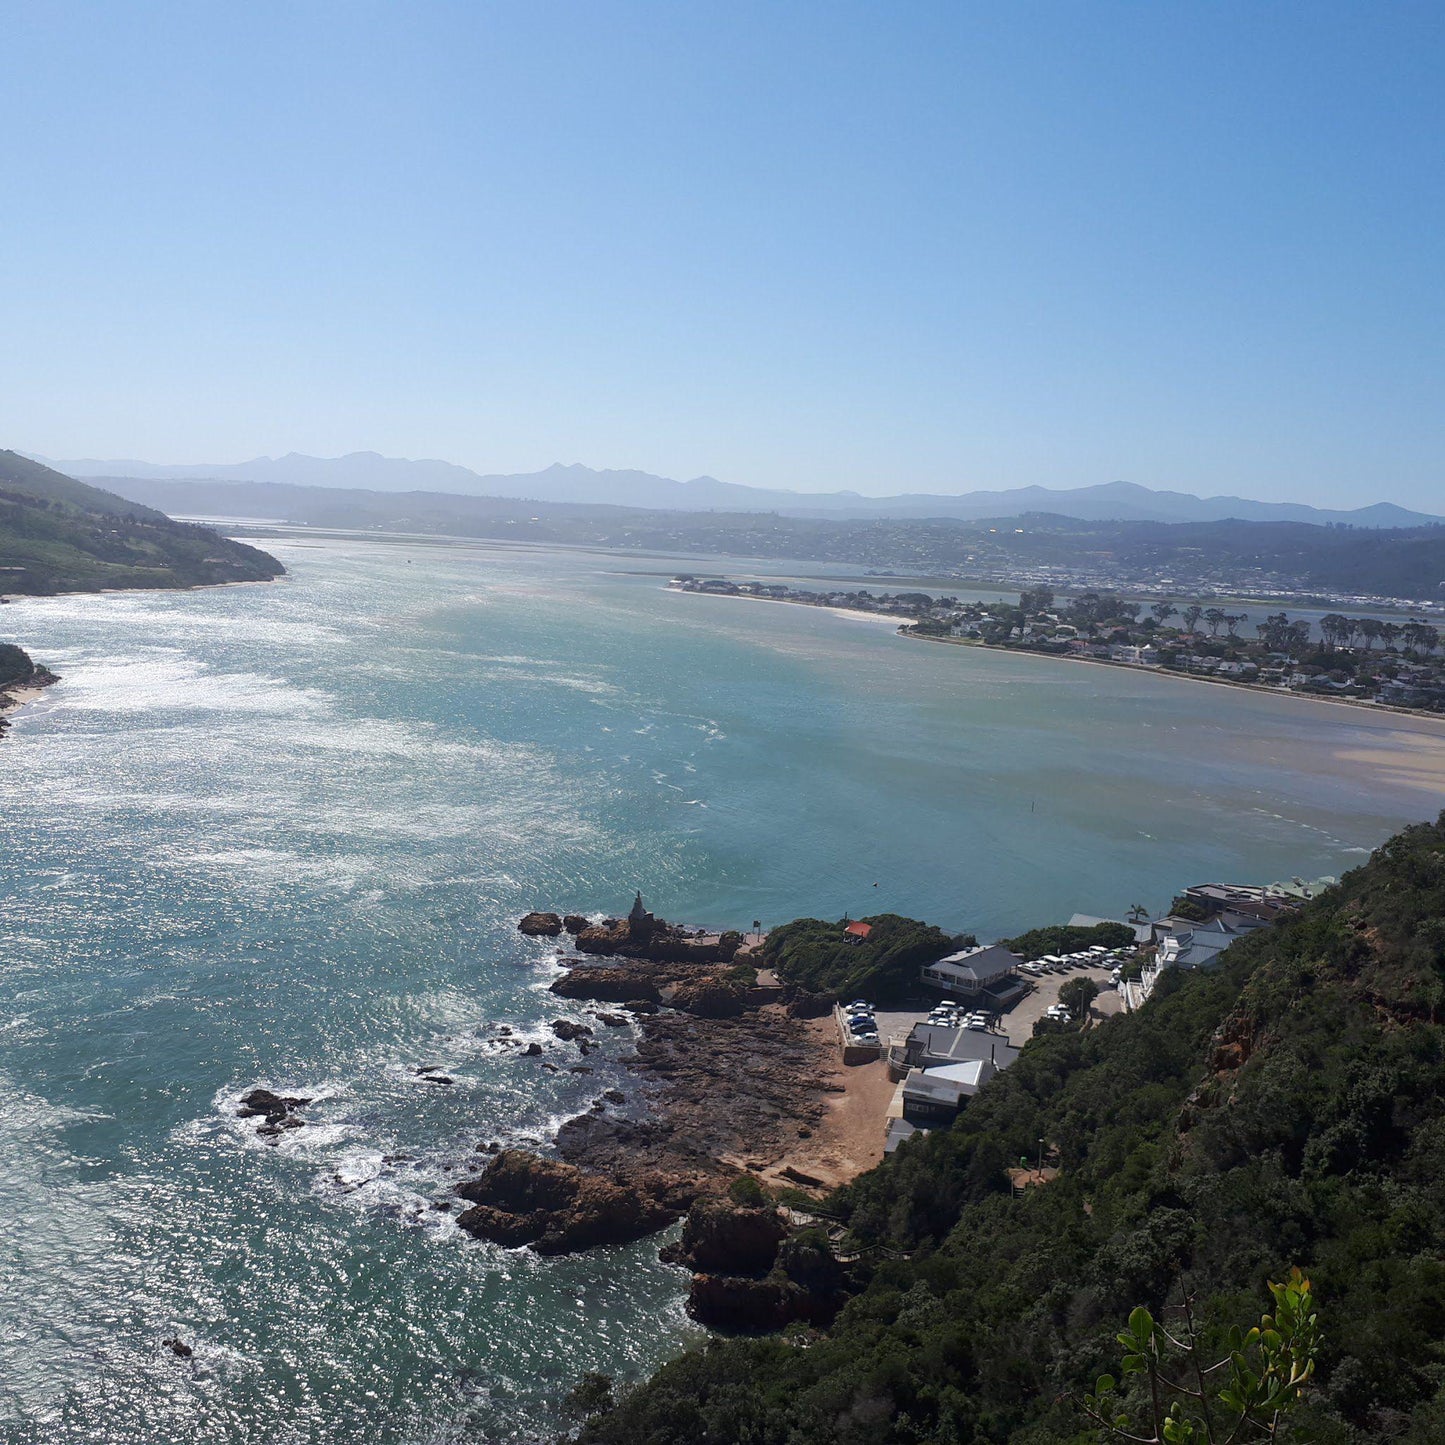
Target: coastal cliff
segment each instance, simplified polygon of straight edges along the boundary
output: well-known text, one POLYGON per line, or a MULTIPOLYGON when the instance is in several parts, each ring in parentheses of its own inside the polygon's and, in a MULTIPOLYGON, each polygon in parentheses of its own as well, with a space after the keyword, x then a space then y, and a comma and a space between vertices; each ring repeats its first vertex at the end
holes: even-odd
POLYGON ((174 589, 273 579, 286 571, 280 562, 261 550, 228 538, 208 527, 175 521, 164 514, 58 472, 11 451, 0 449, 0 573, 6 593, 40 595, 108 589, 174 589))
POLYGON ((27 652, 13 643, 0 643, 0 739, 10 727, 10 721, 4 714, 17 708, 32 700, 41 690, 59 682, 60 678, 46 667, 35 664, 27 652))
MULTIPOLYGON (((911 1142, 829 1199, 826 1212, 845 1231, 848 1307, 802 1349, 795 1339, 723 1341, 681 1355, 582 1427, 584 1445, 682 1445, 744 1438, 765 1445, 811 1440, 917 1442, 1077 1440, 1096 1433, 1076 1403, 1118 1352, 1117 1331, 1138 1305, 1172 1321, 1187 1298, 1197 1327, 1218 1334, 1257 1321, 1263 1287, 1299 1266, 1314 1282, 1324 1346, 1288 1439, 1436 1441, 1442 1437, 1438 1344, 1445 1326, 1445 1203, 1438 1187, 1445 1159, 1445 819, 1408 829, 1291 918, 1232 944, 1215 969, 1169 970, 1146 1007, 1083 1033, 1042 1035, 972 1101, 954 1127, 911 1142), (1019 1188, 1007 1167, 1045 1140, 1059 1167, 1049 1182, 1019 1188)), ((691 1307, 725 1316, 745 1298, 764 1315, 780 1301, 768 1271, 737 1283, 694 1285, 691 1307)))

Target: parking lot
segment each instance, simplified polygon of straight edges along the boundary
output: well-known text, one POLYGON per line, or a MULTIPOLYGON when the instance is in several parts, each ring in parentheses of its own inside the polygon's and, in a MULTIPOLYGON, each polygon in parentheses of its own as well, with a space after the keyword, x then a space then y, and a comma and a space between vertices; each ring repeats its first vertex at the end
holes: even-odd
MULTIPOLYGON (((1020 976, 1030 985, 1030 991, 999 1018, 992 1031, 1006 1038, 1011 1045, 1020 1046, 1032 1037, 1034 1025, 1058 999, 1060 988, 1072 978, 1088 977, 1099 985, 1100 993, 1091 1006, 1091 1012, 1101 1017, 1122 1011, 1122 1000, 1110 980, 1115 963, 1105 962, 1095 965, 1075 966, 1064 972, 1051 972, 1035 976, 1021 972, 1020 976)), ((925 1007, 876 1010, 875 1017, 880 1046, 885 1052, 891 1039, 904 1039, 916 1024, 927 1022, 930 1010, 925 1007)), ((970 1006, 963 1004, 962 1011, 967 1014, 970 1006)))
POLYGON ((1033 986, 1032 990, 1003 1017, 1000 1028, 1012 1044, 1020 1046, 1032 1037, 1034 1025, 1058 999, 1059 989, 1071 978, 1089 977, 1100 986, 1100 993, 1090 1008, 1093 1013, 1104 1016, 1121 1011, 1122 1001, 1111 982, 1112 964, 1074 968, 1065 973, 1049 973, 1035 978, 1024 975, 1033 986))

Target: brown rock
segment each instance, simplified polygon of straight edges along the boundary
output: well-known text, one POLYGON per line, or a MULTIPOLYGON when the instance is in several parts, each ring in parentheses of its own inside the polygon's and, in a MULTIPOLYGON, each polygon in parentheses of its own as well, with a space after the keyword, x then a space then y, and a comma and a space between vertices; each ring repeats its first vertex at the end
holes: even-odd
POLYGON ((711 974, 677 985, 671 998, 672 1006, 682 1011, 713 1019, 737 1017, 746 1010, 746 990, 711 974))
POLYGON ((680 1241, 662 1250, 664 1262, 683 1265, 699 1273, 763 1276, 771 1270, 789 1228, 780 1213, 772 1206, 752 1207, 735 1205, 725 1199, 701 1198, 689 1210, 680 1241))
POLYGON ((509 1246, 531 1245, 538 1254, 563 1254, 606 1244, 627 1242, 657 1231, 677 1216, 665 1203, 665 1190, 644 1180, 633 1183, 616 1182, 559 1161, 542 1159, 521 1151, 507 1150, 497 1156, 482 1175, 458 1187, 457 1193, 474 1205, 458 1217, 458 1224, 476 1236, 509 1246))
POLYGON ((567 933, 574 936, 591 926, 589 920, 583 916, 574 914, 567 914, 563 919, 563 926, 567 933))
POLYGON ((533 911, 522 918, 518 925, 518 931, 527 936, 555 937, 563 931, 563 920, 555 913, 533 911))
POLYGON ((660 999, 660 990, 654 983, 637 977, 629 971, 621 968, 602 966, 579 966, 554 981, 550 988, 552 992, 562 997, 589 999, 619 1003, 633 999, 649 999, 655 1003, 660 999))
POLYGON ((591 1028, 578 1022, 564 1019, 557 1019, 552 1022, 551 1027, 554 1034, 558 1039, 565 1041, 572 1041, 582 1038, 591 1037, 593 1032, 591 1028))

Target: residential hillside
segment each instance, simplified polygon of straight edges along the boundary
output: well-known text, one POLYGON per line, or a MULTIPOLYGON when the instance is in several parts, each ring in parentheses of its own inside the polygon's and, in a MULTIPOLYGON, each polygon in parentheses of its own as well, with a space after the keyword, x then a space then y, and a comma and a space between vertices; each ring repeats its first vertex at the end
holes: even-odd
POLYGON ((161 512, 61 474, 10 451, 0 449, 0 593, 37 594, 117 588, 174 588, 274 578, 285 570, 280 563, 259 549, 224 538, 209 528, 175 522, 161 512))
POLYGON ((828 1333, 720 1341, 687 1353, 583 1427, 585 1445, 904 1445, 1097 1440, 1073 1401, 1102 1371, 1119 1372, 1118 1332, 1136 1304, 1165 1316, 1187 1288, 1212 1346, 1221 1326, 1257 1322, 1268 1283, 1300 1265, 1313 1279, 1324 1337, 1316 1387, 1277 1438, 1333 1443, 1393 1440, 1416 1445, 1445 1437, 1445 849, 1445 820, 1408 829, 1295 917, 1232 945, 1217 972, 1167 973, 1149 1005, 1084 1032, 1040 1036, 971 1102, 954 1127, 905 1144, 887 1162, 832 1197, 830 1208, 852 1233, 856 1293, 828 1333), (1039 1154, 1058 1176, 1014 1193, 1005 1167, 1039 1154))

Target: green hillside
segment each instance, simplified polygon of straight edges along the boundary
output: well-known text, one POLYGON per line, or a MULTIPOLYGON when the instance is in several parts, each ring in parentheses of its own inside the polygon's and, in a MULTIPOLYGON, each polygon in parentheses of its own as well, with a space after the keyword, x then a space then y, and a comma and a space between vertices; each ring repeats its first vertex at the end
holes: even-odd
MULTIPOLYGON (((971 1103, 954 1127, 912 1142, 830 1201, 864 1253, 855 1268, 857 1292, 828 1334, 726 1341, 686 1354, 583 1428, 585 1445, 787 1445, 1094 1441, 1074 1401, 1101 1371, 1119 1372, 1118 1332, 1136 1304, 1164 1314, 1188 1289, 1207 1334, 1257 1322, 1268 1284, 1299 1264, 1313 1279, 1324 1340, 1315 1387, 1274 1438, 1328 1442, 1398 1441, 1417 1445, 1445 1436, 1445 825, 1409 828, 1293 920, 1235 943, 1217 972, 1167 975, 1148 1006, 1089 1031, 1040 1037, 971 1103), (1041 1138, 1060 1173, 1014 1198, 1004 1168, 1037 1153, 1041 1138)), ((1142 1427, 1144 1403, 1135 1387, 1132 1421, 1142 1427)))
POLYGON ((208 528, 173 521, 162 513, 61 474, 10 451, 0 449, 0 593, 37 594, 117 588, 168 588, 271 579, 285 570, 274 558, 258 549, 226 539, 208 528))

